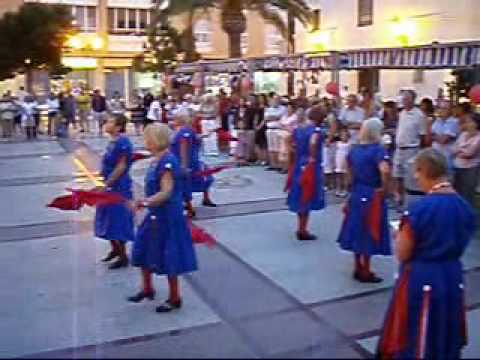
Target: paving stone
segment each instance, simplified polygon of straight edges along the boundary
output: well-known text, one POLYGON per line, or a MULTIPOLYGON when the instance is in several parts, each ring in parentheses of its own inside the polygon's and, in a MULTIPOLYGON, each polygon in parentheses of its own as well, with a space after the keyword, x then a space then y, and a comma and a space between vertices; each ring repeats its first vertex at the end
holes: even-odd
POLYGON ((347 301, 335 302, 330 304, 322 305, 313 308, 313 311, 338 329, 344 333, 352 336, 379 329, 382 326, 386 310, 388 306, 391 296, 391 291, 388 291, 347 301))
POLYGON ((263 350, 268 355, 283 353, 299 349, 304 349, 310 347, 325 346, 334 344, 342 341, 333 328, 325 324, 321 324, 305 313, 301 311, 293 311, 274 315, 271 317, 253 320, 243 321, 241 325, 246 331, 263 350))

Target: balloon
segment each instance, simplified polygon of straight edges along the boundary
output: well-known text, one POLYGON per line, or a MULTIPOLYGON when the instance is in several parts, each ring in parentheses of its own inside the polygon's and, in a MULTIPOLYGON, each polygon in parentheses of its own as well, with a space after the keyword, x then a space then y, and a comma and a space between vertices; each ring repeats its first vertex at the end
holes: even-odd
POLYGON ((472 102, 473 103, 477 105, 480 104, 480 84, 477 84, 471 88, 468 94, 469 97, 472 102))
POLYGON ((331 95, 338 96, 339 94, 339 87, 337 83, 333 82, 329 82, 326 86, 326 91, 331 95))

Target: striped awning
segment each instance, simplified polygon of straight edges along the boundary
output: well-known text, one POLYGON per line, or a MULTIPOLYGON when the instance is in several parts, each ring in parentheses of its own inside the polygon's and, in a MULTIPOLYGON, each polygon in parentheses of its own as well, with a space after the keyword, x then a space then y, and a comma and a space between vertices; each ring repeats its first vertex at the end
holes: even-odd
POLYGON ((346 51, 341 53, 340 69, 352 70, 365 68, 400 69, 433 69, 456 68, 468 67, 480 65, 480 43, 470 43, 466 44, 444 44, 440 45, 433 44, 429 46, 406 48, 372 49, 346 51))

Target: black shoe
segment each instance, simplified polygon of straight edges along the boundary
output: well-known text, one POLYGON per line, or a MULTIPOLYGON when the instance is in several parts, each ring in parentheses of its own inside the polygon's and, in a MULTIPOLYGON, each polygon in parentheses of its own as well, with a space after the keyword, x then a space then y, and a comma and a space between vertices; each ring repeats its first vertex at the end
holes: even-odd
POLYGON ((121 258, 117 260, 109 266, 109 269, 114 270, 112 269, 117 269, 125 267, 128 267, 129 263, 128 259, 126 258, 123 259, 121 258))
POLYGON ((170 312, 174 310, 180 309, 182 306, 182 300, 177 301, 179 302, 174 303, 169 300, 168 299, 165 303, 157 307, 156 307, 155 311, 158 313, 166 313, 170 312))
POLYGON ((275 171, 276 169, 277 168, 273 167, 270 166, 265 169, 268 171, 275 171))
POLYGON ((147 298, 150 300, 154 300, 155 296, 155 291, 151 292, 152 293, 147 293, 142 290, 143 291, 138 292, 136 295, 128 297, 127 300, 130 302, 138 303, 142 301, 146 298, 147 298))
POLYGON ((202 204, 203 206, 208 207, 217 207, 217 204, 216 204, 211 201, 203 201, 202 204))
POLYGON ((114 251, 110 251, 106 257, 101 260, 103 262, 108 262, 112 260, 118 256, 118 254, 114 251))
POLYGON ((379 283, 383 281, 383 279, 379 277, 378 277, 373 273, 371 273, 366 276, 360 276, 358 280, 363 283, 379 283))
POLYGON ((298 232, 296 233, 298 241, 309 241, 316 240, 317 238, 316 236, 307 232, 308 233, 302 233, 298 232))

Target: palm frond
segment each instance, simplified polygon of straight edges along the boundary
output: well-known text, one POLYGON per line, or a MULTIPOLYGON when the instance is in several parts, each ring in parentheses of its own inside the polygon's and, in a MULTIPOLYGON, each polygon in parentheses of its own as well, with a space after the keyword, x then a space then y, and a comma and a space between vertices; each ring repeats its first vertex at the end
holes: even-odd
POLYGON ((256 1, 252 1, 252 3, 248 9, 255 11, 267 22, 275 26, 280 32, 285 39, 287 38, 288 34, 287 24, 286 23, 277 9, 270 7, 266 2, 256 1))

